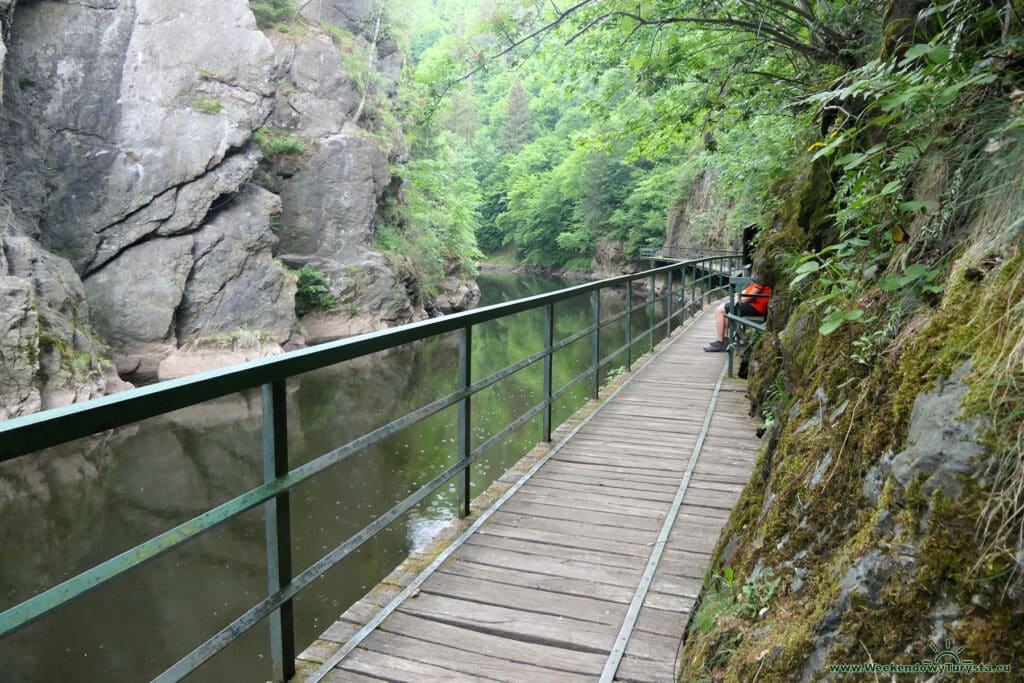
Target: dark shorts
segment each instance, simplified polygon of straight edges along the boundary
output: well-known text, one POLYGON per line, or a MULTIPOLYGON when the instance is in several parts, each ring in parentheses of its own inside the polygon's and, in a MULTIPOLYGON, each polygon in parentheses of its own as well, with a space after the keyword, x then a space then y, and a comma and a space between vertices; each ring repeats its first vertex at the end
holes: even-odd
MULTIPOLYGON (((763 315, 760 311, 756 310, 753 305, 747 302, 740 302, 738 307, 739 309, 739 315, 745 317, 758 317, 763 315)), ((728 314, 732 312, 730 305, 726 303, 725 309, 728 314)))

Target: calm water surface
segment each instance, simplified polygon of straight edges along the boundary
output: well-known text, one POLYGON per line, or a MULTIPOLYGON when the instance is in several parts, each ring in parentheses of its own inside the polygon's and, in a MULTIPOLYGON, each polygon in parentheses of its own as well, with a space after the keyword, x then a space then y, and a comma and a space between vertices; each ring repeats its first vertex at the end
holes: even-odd
MULTIPOLYGON (((101 439, 84 440, 55 451, 0 465, 0 609, 5 609, 261 483, 260 393, 250 392, 140 423, 101 439)), ((0 642, 0 681, 147 681, 267 595, 263 511, 259 507, 138 569, 0 642)), ((292 379, 288 387, 291 466, 295 467, 456 389, 457 336, 448 335, 292 379)), ((345 460, 292 492, 293 562, 297 574, 456 461, 455 406, 373 448, 345 460)), ((296 600, 297 645, 301 651, 339 615, 456 514, 455 480, 307 588, 296 600)), ((473 378, 479 379, 543 348, 541 311, 531 311, 474 327, 473 378)), ((537 363, 473 397, 474 447, 541 401, 542 364, 537 363)), ((267 626, 261 623, 190 677, 194 681, 260 681, 270 679, 267 626)), ((474 464, 472 482, 475 496, 542 438, 539 415, 474 464)), ((533 295, 573 284, 556 278, 489 273, 480 277, 483 306, 533 295)), ((555 355, 555 388, 580 373, 591 361, 590 339, 583 339, 555 355)), ((556 340, 586 327, 591 316, 589 295, 556 305, 556 340)), ((584 403, 590 382, 584 381, 555 407, 556 425, 584 403)), ((622 322, 602 333, 602 355, 623 344, 622 322)), ((622 310, 623 292, 604 292, 601 303, 603 317, 622 310)), ((634 314, 635 330, 647 327, 646 313, 634 314)))

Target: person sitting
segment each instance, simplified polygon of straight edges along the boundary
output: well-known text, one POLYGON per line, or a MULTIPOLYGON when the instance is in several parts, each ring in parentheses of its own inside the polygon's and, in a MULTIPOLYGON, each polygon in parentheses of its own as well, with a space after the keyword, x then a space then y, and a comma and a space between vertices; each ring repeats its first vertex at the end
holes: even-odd
MULTIPOLYGON (((751 284, 742 291, 739 304, 737 308, 740 316, 762 316, 766 315, 771 288, 761 284, 751 284)), ((728 350, 728 343, 726 339, 727 325, 726 314, 732 312, 728 303, 723 303, 715 310, 717 339, 711 342, 702 349, 706 352, 724 352, 728 350)))

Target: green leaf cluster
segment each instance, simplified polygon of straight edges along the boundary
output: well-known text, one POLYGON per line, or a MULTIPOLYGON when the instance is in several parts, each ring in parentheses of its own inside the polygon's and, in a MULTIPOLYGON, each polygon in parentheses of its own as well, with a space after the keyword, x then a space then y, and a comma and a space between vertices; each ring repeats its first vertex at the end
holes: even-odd
POLYGON ((263 127, 257 130, 254 135, 254 140, 260 147, 265 159, 270 160, 280 155, 301 154, 306 150, 305 144, 295 136, 285 131, 263 127))
POLYGON ((254 14, 259 27, 266 29, 275 27, 290 20, 295 15, 296 9, 294 0, 250 0, 250 7, 254 14))
POLYGON ((302 266, 295 274, 297 279, 297 289, 295 299, 295 307, 296 315, 301 316, 317 309, 329 309, 334 307, 337 302, 330 289, 330 283, 324 274, 311 266, 302 266))

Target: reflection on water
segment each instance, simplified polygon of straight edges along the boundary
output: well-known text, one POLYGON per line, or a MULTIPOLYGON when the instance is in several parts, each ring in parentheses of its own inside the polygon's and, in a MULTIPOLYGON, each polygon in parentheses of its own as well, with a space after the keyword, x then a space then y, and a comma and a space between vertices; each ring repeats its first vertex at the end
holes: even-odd
MULTIPOLYGON (((0 537, 4 550, 0 565, 0 609, 5 609, 259 484, 262 474, 259 392, 253 391, 134 425, 106 437, 84 440, 0 466, 0 537)), ((261 599, 267 587, 262 509, 255 509, 79 600, 0 642, 0 670, 4 681, 147 681, 261 599)), ((298 377, 289 382, 289 444, 293 468, 456 389, 457 336, 452 334, 298 377)), ((368 450, 354 455, 292 491, 293 565, 301 571, 456 461, 456 410, 454 406, 368 450)), ((456 480, 395 523, 308 588, 296 601, 297 641, 301 650, 415 548, 427 542, 456 514, 456 480)), ((473 379, 479 379, 543 348, 543 314, 538 309, 474 327, 473 379)), ((537 363, 472 398, 474 448, 542 400, 542 363, 537 363)), ((261 625, 209 662, 191 680, 267 680, 271 674, 265 625, 261 625)), ((479 493, 538 441, 541 428, 539 415, 493 448, 472 470, 473 495, 479 493)), ((481 276, 482 306, 529 296, 571 285, 555 278, 499 274, 481 276)), ((556 388, 582 372, 592 360, 589 337, 557 353, 553 365, 556 388)), ((556 338, 566 337, 590 324, 590 299, 586 295, 556 305, 556 338)), ((583 381, 555 407, 555 424, 572 414, 587 397, 589 382, 583 381)), ((622 323, 601 333, 602 354, 623 344, 622 323)), ((622 310, 622 293, 604 292, 601 301, 602 317, 622 310)), ((634 330, 646 329, 646 314, 634 315, 634 330)))

